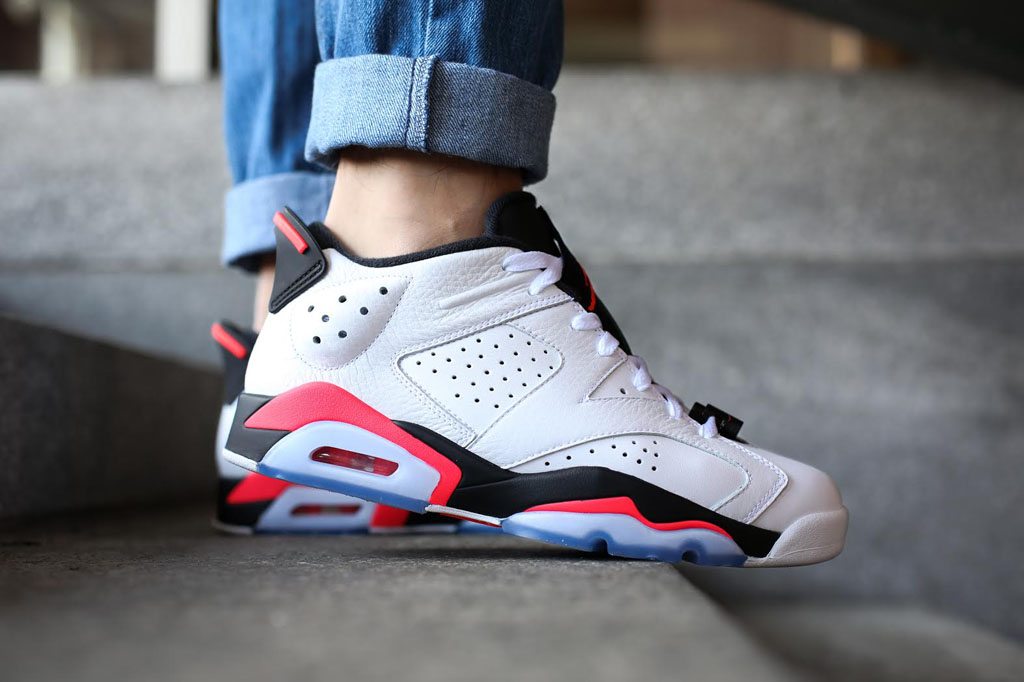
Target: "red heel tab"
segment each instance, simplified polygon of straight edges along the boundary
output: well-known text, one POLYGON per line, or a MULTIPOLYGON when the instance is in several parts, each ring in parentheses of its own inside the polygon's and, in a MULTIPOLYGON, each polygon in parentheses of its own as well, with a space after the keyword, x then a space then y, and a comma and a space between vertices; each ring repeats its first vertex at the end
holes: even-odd
POLYGON ((273 219, 275 226, 288 240, 295 248, 299 254, 304 254, 309 248, 308 243, 289 220, 283 212, 279 211, 274 214, 273 219))
POLYGON ((276 313, 322 278, 327 273, 327 262, 320 245, 304 222, 290 208, 286 207, 281 211, 274 213, 273 220, 275 226, 276 254, 274 285, 269 304, 269 313, 276 313))
POLYGON ((211 335, 215 342, 236 358, 243 359, 248 355, 249 349, 227 329, 220 323, 214 323, 211 327, 211 335))

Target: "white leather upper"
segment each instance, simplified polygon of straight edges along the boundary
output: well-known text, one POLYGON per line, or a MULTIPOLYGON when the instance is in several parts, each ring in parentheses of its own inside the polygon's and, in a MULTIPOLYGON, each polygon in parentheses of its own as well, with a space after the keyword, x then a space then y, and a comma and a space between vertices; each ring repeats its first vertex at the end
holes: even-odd
POLYGON ((392 419, 419 423, 503 467, 530 473, 574 466, 600 466, 634 475, 737 520, 778 531, 803 514, 832 509, 841 503, 830 479, 813 468, 722 437, 702 438, 693 420, 670 418, 664 400, 652 390, 638 391, 632 383, 632 364, 621 350, 602 358, 594 349, 600 331, 576 331, 569 321, 583 309, 557 286, 548 286, 532 297, 527 289, 537 272, 505 273, 500 264, 515 249, 499 247, 454 253, 399 265, 377 268, 358 265, 332 250, 325 251, 330 265, 326 277, 267 320, 252 353, 246 378, 246 392, 271 396, 310 381, 328 381, 340 385, 392 419))

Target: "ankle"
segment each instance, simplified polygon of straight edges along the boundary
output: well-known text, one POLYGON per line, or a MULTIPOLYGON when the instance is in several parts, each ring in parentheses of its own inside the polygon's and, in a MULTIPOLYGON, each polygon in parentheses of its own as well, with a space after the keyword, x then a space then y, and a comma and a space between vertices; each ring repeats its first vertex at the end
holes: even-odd
POLYGON ((355 254, 364 257, 389 257, 422 250, 482 234, 486 212, 495 199, 509 192, 522 189, 521 173, 516 169, 497 167, 448 156, 423 154, 402 150, 374 150, 351 147, 344 152, 339 162, 336 182, 325 221, 328 228, 355 254))
POLYGON ((268 309, 274 283, 275 265, 275 258, 271 256, 266 256, 261 263, 256 278, 256 283, 254 295, 253 324, 253 330, 259 332, 262 328, 269 313, 268 309))

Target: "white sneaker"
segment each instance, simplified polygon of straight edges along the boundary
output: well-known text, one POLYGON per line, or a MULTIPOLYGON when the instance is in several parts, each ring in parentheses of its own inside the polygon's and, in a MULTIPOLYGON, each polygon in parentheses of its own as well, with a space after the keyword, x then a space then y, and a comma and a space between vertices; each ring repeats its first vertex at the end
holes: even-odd
POLYGON ((844 543, 848 515, 833 481, 817 469, 746 444, 737 435, 741 422, 714 408, 695 403, 689 410, 668 390, 653 382, 644 362, 631 354, 621 332, 595 294, 586 275, 531 194, 520 192, 505 196, 490 208, 484 236, 397 258, 365 259, 350 255, 322 224, 305 225, 288 210, 275 216, 278 243, 277 270, 269 317, 254 348, 224 454, 227 460, 270 477, 338 492, 418 512, 432 511, 500 527, 508 533, 586 550, 605 549, 613 555, 715 565, 774 566, 814 563, 837 556, 844 543))

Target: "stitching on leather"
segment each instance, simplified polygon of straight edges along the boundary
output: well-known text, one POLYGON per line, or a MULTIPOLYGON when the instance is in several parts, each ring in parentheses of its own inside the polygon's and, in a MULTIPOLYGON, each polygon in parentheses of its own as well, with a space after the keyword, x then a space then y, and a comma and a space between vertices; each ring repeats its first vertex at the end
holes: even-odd
POLYGON ((471 442, 474 436, 474 432, 455 418, 426 394, 425 390, 404 373, 399 366, 400 358, 391 363, 392 371, 416 401, 429 412, 437 416, 440 420, 459 433, 459 437, 451 439, 464 447, 466 443, 471 442))
POLYGON ((532 394, 553 378, 561 369, 564 365, 564 358, 560 350, 552 344, 514 324, 507 322, 504 326, 510 327, 538 342, 538 343, 546 345, 556 353, 558 358, 558 364, 555 368, 548 376, 543 378, 539 383, 513 402, 505 411, 481 430, 471 442, 474 442, 480 439, 506 417, 509 415, 512 410, 532 394))
POLYGON ((735 442, 736 448, 762 463, 777 474, 777 479, 775 484, 748 512, 741 521, 744 523, 750 523, 760 515, 781 491, 788 482, 788 475, 780 468, 772 462, 740 444, 735 442))
MULTIPOLYGON (((495 421, 488 425, 479 434, 469 425, 459 419, 440 403, 432 398, 426 388, 402 370, 400 366, 406 359, 425 351, 438 348, 447 344, 470 336, 474 334, 504 325, 511 326, 515 325, 508 324, 508 320, 524 316, 515 313, 525 308, 536 305, 538 310, 547 307, 553 307, 553 304, 545 306, 546 302, 563 298, 560 296, 548 297, 522 306, 508 313, 508 319, 492 323, 488 322, 483 323, 484 326, 477 325, 454 336, 449 335, 432 341, 430 345, 423 345, 419 347, 414 347, 400 356, 395 363, 404 379, 416 386, 425 397, 436 405, 437 410, 441 411, 472 436, 466 444, 460 444, 464 446, 476 441, 488 429, 492 427, 495 421)), ((542 341, 531 333, 523 332, 535 340, 542 341)), ((546 344, 553 348, 557 351, 553 344, 546 344)), ((519 400, 512 404, 518 404, 519 400)), ((532 311, 527 309, 527 313, 532 311)))
POLYGON ((309 281, 326 270, 326 262, 322 257, 316 261, 312 265, 275 297, 270 301, 270 308, 277 308, 278 313, 283 306, 290 302, 293 298, 302 293, 301 289, 309 283, 309 281))
POLYGON ((538 454, 527 457, 511 464, 506 468, 512 468, 533 460, 556 453, 563 450, 610 437, 629 436, 648 436, 652 438, 664 438, 678 443, 682 445, 691 446, 700 451, 717 458, 741 470, 744 475, 744 482, 731 497, 744 489, 749 481, 750 474, 744 466, 721 453, 709 451, 703 448, 696 447, 679 437, 667 434, 648 431, 614 431, 594 434, 577 440, 566 442, 552 447, 538 454))
POLYGON ((321 292, 336 291, 357 282, 392 282, 396 280, 404 282, 405 286, 393 308, 383 325, 373 339, 369 341, 359 353, 343 363, 326 367, 313 364, 304 357, 305 353, 296 346, 293 324, 296 316, 293 312, 289 317, 289 341, 296 356, 302 364, 315 371, 324 372, 333 372, 340 371, 366 354, 381 336, 390 324, 398 310, 412 283, 412 277, 381 277, 366 277, 351 279, 324 288, 321 292))

